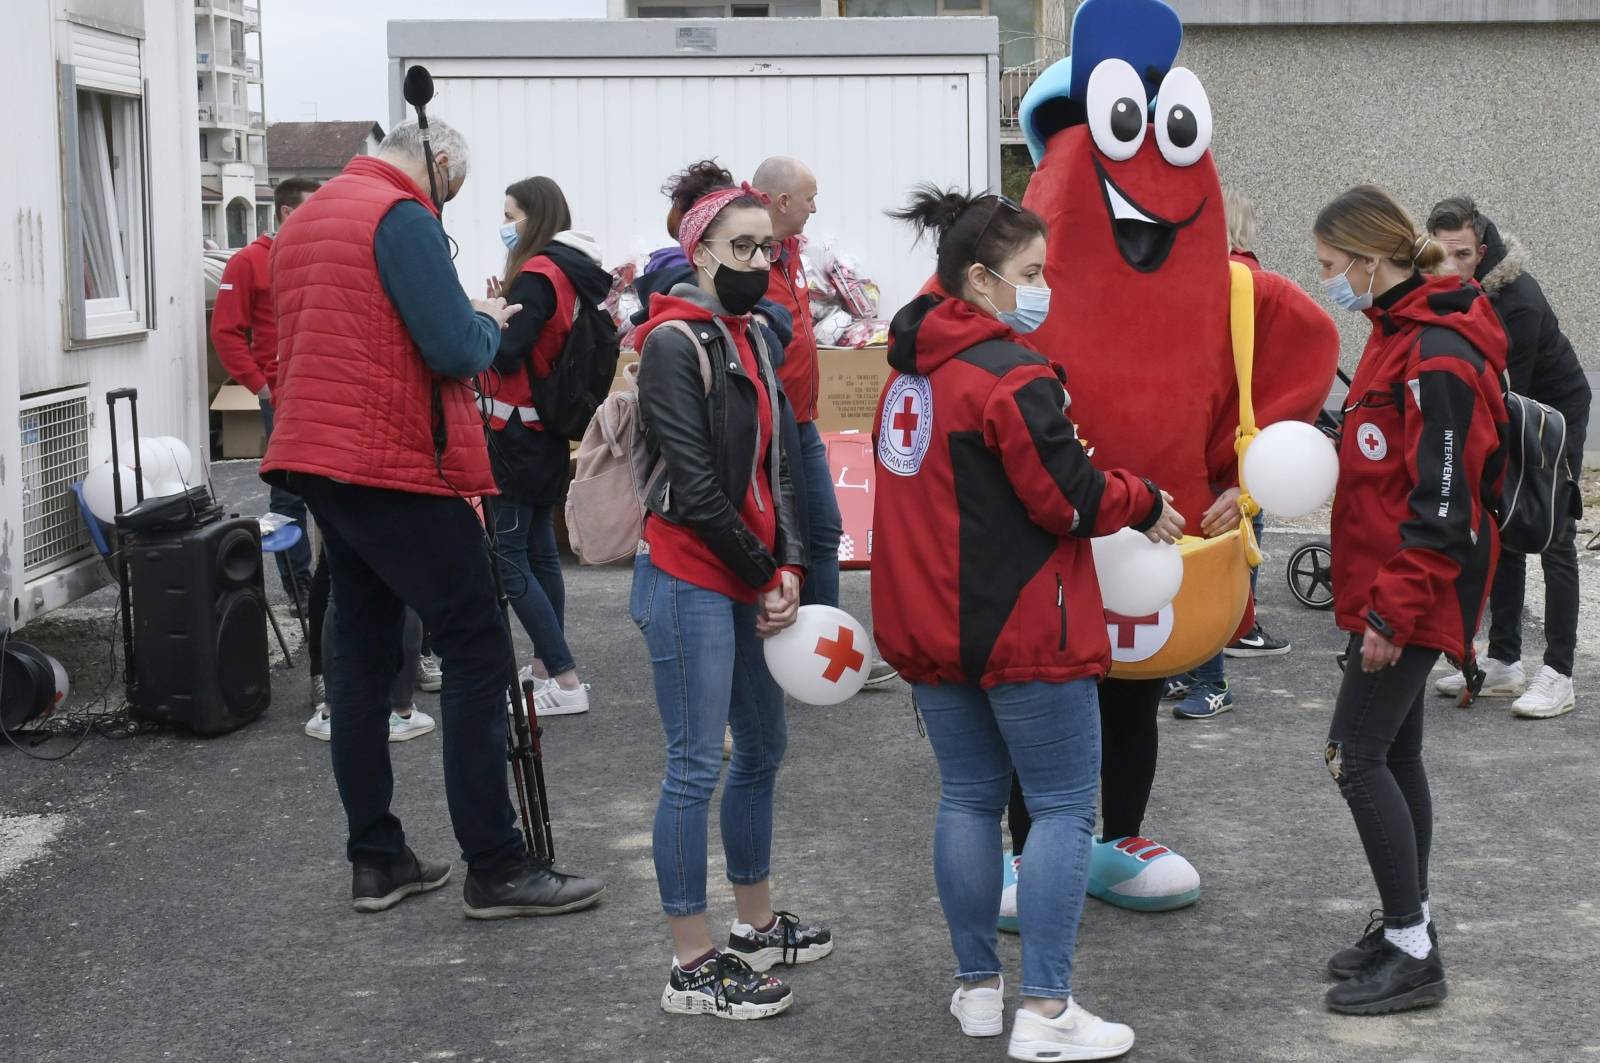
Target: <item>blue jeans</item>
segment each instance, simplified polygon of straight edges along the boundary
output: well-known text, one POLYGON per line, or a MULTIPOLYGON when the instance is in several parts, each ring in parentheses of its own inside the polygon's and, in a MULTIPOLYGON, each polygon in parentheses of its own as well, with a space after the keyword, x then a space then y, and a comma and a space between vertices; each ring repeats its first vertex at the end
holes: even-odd
MULTIPOLYGON (((421 621, 415 612, 407 608, 402 637, 400 666, 389 688, 388 703, 393 712, 408 713, 414 706, 414 698, 423 634, 421 621)), ((334 633, 337 623, 337 607, 329 596, 323 621, 320 626, 322 647, 316 662, 334 659, 334 633)), ((337 707, 330 701, 330 712, 337 707)), ((314 666, 313 675, 321 674, 314 666)))
POLYGON ((784 696, 766 668, 762 645, 755 632, 756 608, 682 581, 659 570, 643 552, 637 557, 629 614, 642 631, 651 658, 657 700, 667 743, 666 771, 654 823, 653 854, 663 911, 672 918, 705 912, 709 805, 721 771, 724 728, 731 725, 735 745, 721 801, 720 822, 728 879, 737 886, 765 882, 770 872, 774 783, 788 742, 784 696))
POLYGON ((389 748, 389 689, 402 663, 406 606, 412 608, 433 633, 434 647, 442 659, 443 687, 440 700, 444 783, 451 820, 465 861, 474 871, 491 872, 522 859, 526 852, 507 789, 507 691, 515 671, 511 639, 496 598, 483 529, 471 505, 460 499, 373 488, 308 476, 299 485, 322 531, 336 609, 331 624, 335 641, 327 672, 333 771, 348 822, 347 858, 391 861, 403 851, 406 836, 390 808, 394 784, 389 748))
POLYGON ((840 574, 838 550, 842 532, 842 520, 827 457, 826 446, 814 421, 798 425, 801 451, 800 460, 805 498, 806 535, 808 556, 807 574, 802 591, 801 604, 819 604, 838 607, 840 574))
POLYGON ((1024 996, 1064 999, 1070 996, 1072 962, 1088 878, 1100 765, 1100 721, 1096 685, 1088 679, 1062 684, 1038 682, 997 686, 987 691, 966 684, 915 685, 914 695, 940 768, 941 790, 934 840, 935 878, 957 959, 957 980, 976 981, 998 976, 997 923, 1002 888, 1000 819, 1009 801, 1013 769, 1019 777, 1032 823, 1022 855, 1018 889, 1024 996))
MULTIPOLYGON (((269 512, 289 517, 302 529, 301 541, 287 551, 278 551, 275 556, 282 586, 292 599, 296 594, 290 577, 291 570, 298 584, 298 594, 303 598, 309 594, 312 577, 312 561, 309 529, 307 523, 307 505, 301 497, 283 488, 271 486, 269 490, 269 512)), ((274 409, 268 400, 258 400, 260 407, 266 436, 270 439, 274 424, 274 409)))
POLYGON ((576 667, 564 635, 564 582, 554 527, 554 506, 526 506, 503 496, 492 503, 496 525, 501 576, 512 609, 533 642, 536 653, 550 675, 561 675, 576 667))

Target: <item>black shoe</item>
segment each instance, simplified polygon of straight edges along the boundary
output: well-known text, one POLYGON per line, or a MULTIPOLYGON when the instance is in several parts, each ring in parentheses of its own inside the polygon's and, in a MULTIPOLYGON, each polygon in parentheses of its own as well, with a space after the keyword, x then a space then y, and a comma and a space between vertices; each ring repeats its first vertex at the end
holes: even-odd
POLYGON ((757 973, 747 962, 730 953, 720 952, 691 971, 684 971, 674 963, 660 1001, 661 1010, 671 1014, 699 1015, 706 1014, 730 1020, 750 1020, 768 1018, 785 1010, 793 1003, 792 990, 779 979, 757 973))
POLYGON ((1380 1015, 1439 1004, 1448 996, 1444 970, 1437 948, 1432 949, 1427 957, 1419 960, 1386 941, 1381 941, 1379 954, 1357 975, 1332 987, 1325 996, 1326 1005, 1335 1012, 1353 1015, 1380 1015))
POLYGON ((407 847, 402 856, 391 863, 360 861, 353 864, 352 897, 354 910, 365 913, 377 913, 391 908, 408 896, 438 889, 446 883, 452 867, 446 862, 423 862, 407 847))
POLYGON ((485 919, 556 915, 580 910, 594 905, 605 891, 605 885, 597 880, 562 874, 537 858, 530 856, 497 872, 469 871, 464 888, 464 913, 468 918, 485 919))
POLYGON ((1280 656, 1291 652, 1291 644, 1287 641, 1275 638, 1266 633, 1258 622, 1249 633, 1225 647, 1224 654, 1230 658, 1246 658, 1280 656))
POLYGON ((742 959, 755 971, 764 972, 781 962, 787 966, 818 960, 830 954, 834 946, 830 931, 822 926, 803 923, 792 913, 777 911, 775 925, 765 933, 746 925, 741 933, 740 924, 735 923, 729 939, 729 952, 742 959))
MULTIPOLYGON (((1328 961, 1328 972, 1334 978, 1343 980, 1355 977, 1382 952, 1384 924, 1382 910, 1374 909, 1369 914, 1369 923, 1362 936, 1355 945, 1339 951, 1328 961)), ((1437 954, 1438 936, 1434 924, 1430 922, 1428 928, 1429 939, 1437 954)))

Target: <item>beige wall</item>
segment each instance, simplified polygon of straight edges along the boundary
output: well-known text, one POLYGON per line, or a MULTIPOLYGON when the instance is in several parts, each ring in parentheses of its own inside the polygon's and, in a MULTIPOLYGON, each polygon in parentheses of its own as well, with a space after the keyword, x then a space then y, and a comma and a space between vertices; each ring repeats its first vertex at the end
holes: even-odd
MULTIPOLYGON (((1320 205, 1350 185, 1371 180, 1395 192, 1423 222, 1430 205, 1447 194, 1470 193, 1503 230, 1519 235, 1532 253, 1531 271, 1544 288, 1588 371, 1600 370, 1600 301, 1595 295, 1600 264, 1600 77, 1600 28, 1593 24, 1253 27, 1189 26, 1180 61, 1202 77, 1217 120, 1213 149, 1223 180, 1240 186, 1257 204, 1263 263, 1311 287, 1314 280, 1309 228, 1320 205)), ((1367 329, 1356 315, 1337 313, 1344 334, 1346 366, 1353 364, 1367 329)))

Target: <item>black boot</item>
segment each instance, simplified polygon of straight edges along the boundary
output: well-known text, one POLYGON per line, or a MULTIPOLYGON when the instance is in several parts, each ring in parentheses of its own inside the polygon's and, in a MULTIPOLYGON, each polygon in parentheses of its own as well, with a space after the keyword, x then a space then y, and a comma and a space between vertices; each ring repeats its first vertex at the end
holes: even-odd
POLYGON ((597 880, 562 874, 535 857, 528 856, 521 862, 495 872, 469 871, 464 888, 464 911, 467 918, 486 919, 554 915, 581 910, 595 904, 604 892, 605 885, 597 880))
POLYGON ((1379 954, 1356 976, 1331 988, 1325 996, 1326 1005, 1335 1012, 1354 1015, 1380 1015, 1438 1004, 1446 998, 1447 992, 1443 964, 1435 947, 1425 959, 1417 959, 1382 939, 1379 954))
MULTIPOLYGON (((1340 980, 1354 977, 1380 954, 1384 927, 1382 911, 1374 908, 1369 915, 1370 921, 1362 936, 1355 945, 1338 951, 1328 962, 1328 971, 1331 976, 1340 980)), ((1430 922, 1428 928, 1429 941, 1437 952, 1438 938, 1434 924, 1430 922)))
POLYGON ((434 890, 444 885, 450 876, 450 864, 445 862, 423 862, 407 847, 401 857, 389 862, 357 861, 352 867, 352 896, 354 909, 365 914, 388 910, 410 895, 434 890))

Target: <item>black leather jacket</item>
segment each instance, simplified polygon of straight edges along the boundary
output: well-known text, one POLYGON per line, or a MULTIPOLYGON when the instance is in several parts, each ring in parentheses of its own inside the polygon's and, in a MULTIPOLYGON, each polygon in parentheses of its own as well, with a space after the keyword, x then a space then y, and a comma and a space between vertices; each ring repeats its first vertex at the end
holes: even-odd
MULTIPOLYGON (((779 427, 787 402, 762 340, 754 344, 763 380, 752 380, 743 368, 731 338, 720 322, 688 321, 708 353, 710 374, 708 389, 692 342, 674 327, 654 327, 641 351, 638 391, 652 474, 645 500, 650 511, 669 521, 691 528, 732 572, 754 589, 768 586, 780 566, 805 567, 804 541, 798 523, 793 485, 779 427), (776 544, 770 553, 739 515, 739 506, 764 460, 773 492, 760 491, 763 504, 776 505, 776 544), (767 389, 773 412, 772 441, 765 454, 758 453, 757 386, 767 389)), ((695 285, 678 285, 670 294, 720 312, 720 307, 695 285)))

